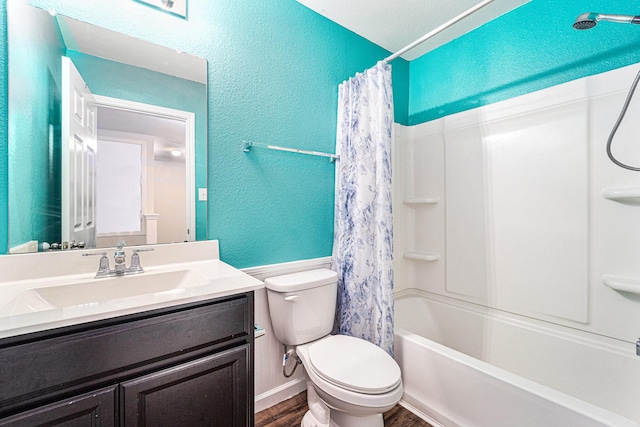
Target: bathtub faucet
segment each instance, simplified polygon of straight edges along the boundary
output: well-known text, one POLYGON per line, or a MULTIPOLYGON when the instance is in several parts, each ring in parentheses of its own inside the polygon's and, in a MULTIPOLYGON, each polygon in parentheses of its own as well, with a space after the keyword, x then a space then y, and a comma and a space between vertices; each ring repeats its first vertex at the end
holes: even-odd
POLYGON ((637 356, 640 356, 640 337, 636 343, 636 352, 637 356))

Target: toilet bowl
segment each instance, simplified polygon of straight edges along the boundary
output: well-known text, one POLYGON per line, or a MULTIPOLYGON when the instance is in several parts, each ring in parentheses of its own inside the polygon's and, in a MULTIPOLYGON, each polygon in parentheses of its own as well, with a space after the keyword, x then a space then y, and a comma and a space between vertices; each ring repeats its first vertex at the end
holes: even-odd
POLYGON ((305 369, 307 381, 307 397, 309 408, 302 422, 302 427, 383 427, 382 413, 394 407, 402 396, 403 390, 399 367, 392 357, 375 345, 362 339, 343 335, 330 335, 333 323, 337 292, 337 273, 326 269, 314 270, 269 278, 265 280, 271 317, 275 335, 285 345, 292 346, 305 369))

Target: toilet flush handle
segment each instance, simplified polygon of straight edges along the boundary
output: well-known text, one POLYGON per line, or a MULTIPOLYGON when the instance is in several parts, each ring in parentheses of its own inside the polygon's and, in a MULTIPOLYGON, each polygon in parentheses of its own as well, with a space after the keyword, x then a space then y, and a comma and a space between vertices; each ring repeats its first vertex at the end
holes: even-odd
POLYGON ((298 295, 289 295, 284 298, 285 301, 290 301, 295 302, 295 301, 298 297, 298 295))

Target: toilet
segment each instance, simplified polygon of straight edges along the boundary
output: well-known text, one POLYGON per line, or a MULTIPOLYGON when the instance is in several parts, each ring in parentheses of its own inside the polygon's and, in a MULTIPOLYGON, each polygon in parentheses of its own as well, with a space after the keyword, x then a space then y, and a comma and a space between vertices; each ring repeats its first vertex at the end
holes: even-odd
POLYGON ((273 277, 265 279, 270 314, 275 336, 283 344, 293 347, 306 372, 308 409, 301 424, 305 427, 380 427, 384 425, 382 413, 396 405, 402 396, 403 390, 400 369, 395 360, 379 347, 363 339, 342 335, 329 335, 333 327, 337 294, 337 273, 327 269, 318 269, 273 277))

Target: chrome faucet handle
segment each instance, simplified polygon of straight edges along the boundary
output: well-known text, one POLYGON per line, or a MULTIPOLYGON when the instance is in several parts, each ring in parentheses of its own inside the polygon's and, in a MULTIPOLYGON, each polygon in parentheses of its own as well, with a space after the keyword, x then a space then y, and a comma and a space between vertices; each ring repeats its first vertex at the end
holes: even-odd
POLYGON ((140 264, 140 258, 138 253, 141 252, 150 251, 154 251, 154 249, 152 248, 145 248, 143 249, 135 249, 133 250, 133 254, 131 257, 131 264, 129 268, 128 267, 127 272, 132 273, 140 273, 144 272, 144 271, 140 264))
POLYGON ((107 252, 99 252, 93 253, 85 252, 87 253, 83 253, 82 256, 106 256, 107 254, 107 252))
POLYGON ((144 248, 140 249, 134 249, 133 252, 134 254, 140 252, 150 251, 154 251, 154 248, 144 248))
POLYGON ((100 252, 98 253, 83 253, 82 256, 101 256, 99 263, 99 268, 96 274, 96 278, 104 277, 110 275, 111 271, 110 270, 109 261, 107 257, 107 252, 100 252))

